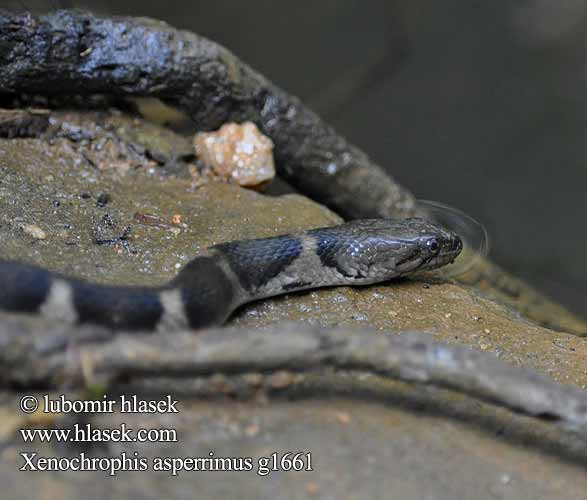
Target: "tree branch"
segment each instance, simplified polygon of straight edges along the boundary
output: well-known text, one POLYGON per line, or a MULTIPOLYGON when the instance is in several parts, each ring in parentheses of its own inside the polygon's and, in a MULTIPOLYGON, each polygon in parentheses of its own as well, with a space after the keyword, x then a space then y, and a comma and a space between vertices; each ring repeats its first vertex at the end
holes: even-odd
POLYGON ((129 379, 156 376, 186 377, 285 370, 293 372, 319 371, 328 368, 363 371, 398 380, 445 387, 535 417, 557 420, 575 429, 587 430, 587 394, 575 387, 559 384, 531 370, 512 366, 500 361, 490 354, 473 351, 466 348, 439 344, 425 334, 405 333, 394 335, 371 331, 355 331, 342 328, 329 329, 290 324, 259 330, 215 329, 195 333, 191 332, 156 334, 113 334, 93 327, 82 329, 83 342, 70 340, 81 337, 78 330, 57 329, 42 332, 16 323, 0 328, 0 381, 13 384, 36 385, 43 383, 57 386, 65 384, 111 384, 122 378, 129 379))
POLYGON ((0 12, 0 93, 16 94, 27 93, 65 96, 77 94, 85 95, 98 93, 125 96, 151 96, 159 98, 187 112, 201 129, 215 129, 227 121, 253 120, 274 141, 276 160, 280 175, 307 195, 329 206, 342 215, 351 217, 406 216, 415 211, 413 195, 394 181, 362 151, 350 144, 296 98, 278 88, 218 44, 192 33, 173 29, 165 23, 143 18, 110 18, 77 11, 62 11, 42 16, 0 12))

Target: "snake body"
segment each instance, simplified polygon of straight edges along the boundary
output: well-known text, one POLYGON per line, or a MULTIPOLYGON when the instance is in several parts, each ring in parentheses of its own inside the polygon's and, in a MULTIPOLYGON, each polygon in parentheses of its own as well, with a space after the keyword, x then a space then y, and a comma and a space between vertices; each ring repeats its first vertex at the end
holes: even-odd
POLYGON ((35 266, 9 261, 0 261, 0 275, 4 279, 0 294, 0 308, 8 311, 38 313, 48 317, 76 323, 90 322, 112 328, 141 329, 199 328, 222 324, 237 307, 249 302, 286 293, 328 286, 370 284, 440 267, 453 261, 462 250, 462 242, 456 234, 417 218, 399 220, 389 219, 365 219, 299 233, 259 239, 233 241, 213 246, 194 258, 168 283, 159 287, 106 286, 65 277, 35 266))

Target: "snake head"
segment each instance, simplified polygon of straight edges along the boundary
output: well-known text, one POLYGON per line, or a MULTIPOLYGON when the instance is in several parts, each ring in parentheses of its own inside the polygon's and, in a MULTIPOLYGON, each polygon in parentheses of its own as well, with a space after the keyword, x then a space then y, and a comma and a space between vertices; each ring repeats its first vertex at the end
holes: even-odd
POLYGON ((334 267, 345 277, 348 283, 361 284, 373 283, 407 275, 417 271, 430 270, 443 266, 455 260, 463 248, 462 242, 458 235, 441 227, 419 218, 409 219, 365 219, 352 221, 340 226, 312 231, 319 238, 318 251, 324 265, 334 267))
POLYGON ((391 222, 387 228, 382 228, 382 233, 388 233, 384 236, 395 249, 397 256, 394 260, 395 271, 401 276, 410 273, 435 269, 453 262, 463 249, 462 239, 455 233, 437 225, 420 218, 403 219, 399 225, 396 221, 391 222))
POLYGON ((423 236, 419 238, 420 254, 424 260, 417 270, 419 271, 435 269, 453 262, 461 252, 463 248, 463 244, 461 239, 457 234, 434 225, 435 230, 435 234, 431 233, 423 236))

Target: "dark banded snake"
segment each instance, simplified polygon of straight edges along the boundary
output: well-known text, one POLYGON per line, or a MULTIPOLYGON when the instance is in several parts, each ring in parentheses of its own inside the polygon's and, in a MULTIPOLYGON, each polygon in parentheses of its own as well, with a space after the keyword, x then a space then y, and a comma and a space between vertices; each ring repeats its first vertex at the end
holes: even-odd
POLYGON ((39 313, 47 317, 75 323, 89 322, 111 328, 134 329, 178 329, 188 327, 195 329, 223 323, 237 307, 249 302, 286 293, 328 286, 372 284, 443 266, 453 261, 462 249, 461 239, 452 232, 418 218, 405 219, 365 219, 299 233, 260 239, 242 240, 214 245, 191 260, 170 282, 158 287, 105 286, 62 276, 38 267, 11 261, 0 261, 0 275, 3 279, 0 295, 0 309, 17 312, 39 313))

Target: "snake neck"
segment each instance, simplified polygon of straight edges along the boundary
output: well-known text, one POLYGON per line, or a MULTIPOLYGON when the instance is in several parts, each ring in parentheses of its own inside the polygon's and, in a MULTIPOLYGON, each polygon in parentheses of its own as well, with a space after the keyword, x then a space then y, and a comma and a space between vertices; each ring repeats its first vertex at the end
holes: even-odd
POLYGON ((343 265, 336 255, 336 247, 346 245, 338 236, 329 239, 317 231, 310 231, 302 234, 286 235, 268 238, 224 243, 213 246, 210 250, 228 273, 231 280, 238 283, 239 292, 237 296, 238 304, 287 293, 326 286, 349 285, 370 282, 343 265))

